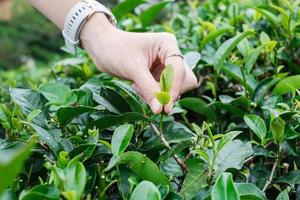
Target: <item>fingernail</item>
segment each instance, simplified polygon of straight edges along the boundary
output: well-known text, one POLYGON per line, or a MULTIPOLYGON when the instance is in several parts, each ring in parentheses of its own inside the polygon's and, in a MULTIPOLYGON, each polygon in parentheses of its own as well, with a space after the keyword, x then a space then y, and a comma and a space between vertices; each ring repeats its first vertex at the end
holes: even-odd
POLYGON ((173 109, 174 104, 175 103, 171 102, 165 106, 164 111, 167 113, 171 113, 173 109))
POLYGON ((153 110, 153 113, 157 114, 161 112, 162 110, 162 106, 158 101, 156 98, 154 98, 150 101, 150 105, 152 112, 153 110))

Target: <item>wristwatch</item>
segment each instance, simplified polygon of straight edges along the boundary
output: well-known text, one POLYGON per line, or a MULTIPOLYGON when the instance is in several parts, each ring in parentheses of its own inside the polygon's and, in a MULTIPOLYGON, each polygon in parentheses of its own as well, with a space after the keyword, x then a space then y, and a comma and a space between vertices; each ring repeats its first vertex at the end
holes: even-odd
POLYGON ((62 32, 63 36, 65 40, 65 44, 67 49, 69 53, 76 54, 77 52, 77 47, 80 43, 79 38, 80 33, 85 23, 90 19, 93 14, 98 13, 104 13, 107 17, 110 22, 115 26, 117 22, 115 18, 111 12, 105 7, 100 3, 94 0, 82 0, 72 7, 72 8, 67 15, 65 21, 64 25, 64 29, 62 32))

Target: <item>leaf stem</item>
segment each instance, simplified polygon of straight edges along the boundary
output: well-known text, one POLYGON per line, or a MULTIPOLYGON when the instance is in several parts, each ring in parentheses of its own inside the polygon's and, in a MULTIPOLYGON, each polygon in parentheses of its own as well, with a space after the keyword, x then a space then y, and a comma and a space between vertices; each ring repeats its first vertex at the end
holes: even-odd
POLYGON ((277 166, 279 163, 281 150, 282 148, 280 144, 279 149, 276 160, 275 161, 273 164, 272 168, 271 173, 262 190, 264 192, 266 191, 269 186, 272 182, 277 166))
POLYGON ((206 122, 204 122, 210 139, 212 145, 213 157, 211 164, 210 169, 209 184, 211 185, 212 183, 215 172, 215 171, 214 167, 217 155, 217 151, 215 145, 213 135, 211 130, 209 126, 206 122))
MULTIPOLYGON (((160 139, 164 145, 165 146, 170 150, 171 148, 170 144, 168 142, 165 138, 163 134, 162 133, 162 125, 160 125, 160 127, 161 131, 158 130, 156 126, 152 123, 150 123, 150 125, 153 130, 160 138, 160 139)), ((181 168, 184 174, 186 174, 188 171, 188 169, 184 162, 180 159, 178 155, 175 154, 173 157, 177 163, 181 168)), ((159 124, 162 124, 162 121, 163 117, 161 117, 161 123, 159 124)))

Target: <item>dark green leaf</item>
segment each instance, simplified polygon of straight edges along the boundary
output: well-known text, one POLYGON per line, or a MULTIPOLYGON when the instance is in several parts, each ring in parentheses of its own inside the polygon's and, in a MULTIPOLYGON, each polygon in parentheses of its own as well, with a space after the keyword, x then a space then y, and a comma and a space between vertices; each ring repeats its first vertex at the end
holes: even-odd
POLYGON ((214 111, 207 103, 202 100, 198 98, 186 98, 179 101, 180 106, 184 108, 184 109, 188 109, 203 115, 207 117, 209 120, 214 121, 217 119, 217 118, 214 111))
POLYGON ((209 170, 208 169, 205 163, 198 159, 191 159, 187 161, 186 164, 187 165, 189 170, 183 183, 181 191, 180 191, 184 199, 192 199, 197 193, 206 183, 206 178, 207 180, 209 170))
POLYGON ((277 182, 281 182, 289 184, 290 186, 294 186, 296 184, 300 184, 300 170, 292 170, 294 171, 290 171, 289 173, 278 178, 277 182))
POLYGON ((87 128, 92 129, 95 127, 101 130, 114 126, 120 125, 120 124, 133 122, 140 121, 144 121, 148 122, 152 121, 148 118, 138 113, 133 112, 129 112, 121 115, 107 115, 100 118, 99 119, 89 123, 87 128))
POLYGON ((146 180, 153 182, 154 184, 169 185, 170 185, 170 183, 168 179, 159 169, 155 163, 150 160, 147 156, 138 152, 125 152, 120 156, 122 165, 123 164, 125 164, 134 172, 140 177, 146 180))
POLYGON ((116 19, 119 20, 123 17, 128 13, 132 11, 137 7, 142 4, 146 2, 145 0, 126 0, 122 2, 121 2, 115 6, 112 10, 113 13, 116 19))
POLYGON ((153 20, 155 20, 155 19, 161 10, 168 4, 174 1, 172 0, 163 0, 165 1, 160 1, 160 2, 153 5, 147 9, 143 11, 140 15, 141 23, 142 21, 143 26, 147 26, 150 25, 153 20))
POLYGON ((286 189, 280 193, 277 197, 276 200, 289 200, 290 199, 288 193, 286 189))

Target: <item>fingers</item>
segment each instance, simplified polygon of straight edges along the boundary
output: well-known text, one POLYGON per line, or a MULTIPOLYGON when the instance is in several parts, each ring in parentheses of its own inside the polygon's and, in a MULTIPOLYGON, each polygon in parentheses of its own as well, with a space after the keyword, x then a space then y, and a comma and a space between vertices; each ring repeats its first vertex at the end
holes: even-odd
POLYGON ((133 88, 146 102, 150 107, 153 113, 157 114, 163 111, 163 107, 158 101, 155 96, 155 93, 159 92, 160 90, 159 84, 157 83, 152 75, 148 69, 149 68, 144 68, 145 70, 140 71, 142 70, 137 71, 133 81, 134 81, 133 88))

